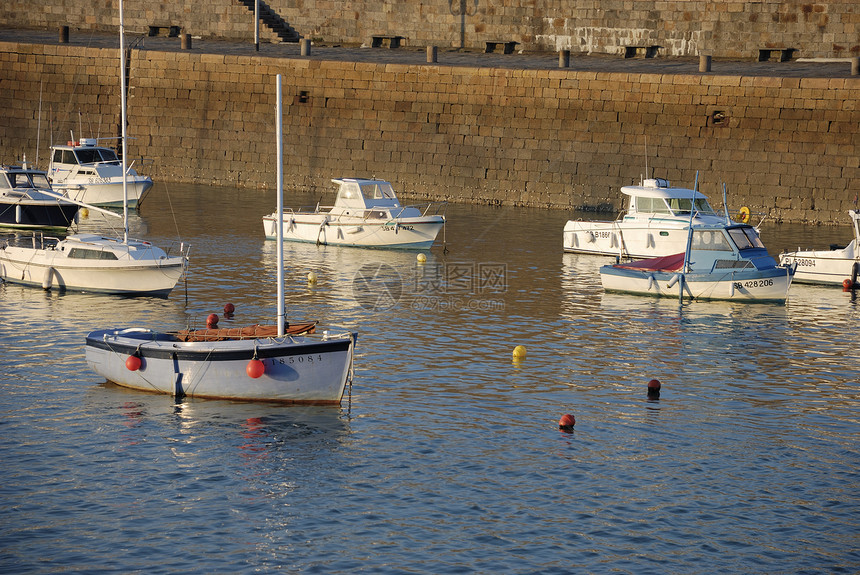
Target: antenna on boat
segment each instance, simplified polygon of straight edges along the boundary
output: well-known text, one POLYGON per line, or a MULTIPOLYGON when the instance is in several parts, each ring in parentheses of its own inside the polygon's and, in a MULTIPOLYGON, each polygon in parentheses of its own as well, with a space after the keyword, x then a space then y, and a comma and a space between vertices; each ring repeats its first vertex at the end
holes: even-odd
POLYGON ((731 223, 727 201, 726 185, 727 184, 723 183, 723 194, 724 210, 726 218, 726 225, 730 225, 731 223))
POLYGON ((645 179, 649 178, 648 177, 648 161, 647 140, 647 135, 645 135, 645 179))
POLYGON ((120 47, 121 89, 120 93, 121 99, 121 121, 122 155, 121 161, 123 176, 123 239, 124 243, 128 243, 128 214, 126 160, 126 120, 127 122, 125 82, 126 84, 125 71, 126 67, 125 54, 123 8, 122 0, 119 1, 120 19, 119 27, 120 37, 120 47))
POLYGON ((276 77, 276 129, 277 143, 276 147, 277 159, 277 186, 276 228, 277 243, 276 247, 278 296, 277 305, 277 333, 279 338, 284 336, 285 309, 284 298, 283 242, 283 153, 282 130, 282 98, 281 77, 279 73, 276 77))

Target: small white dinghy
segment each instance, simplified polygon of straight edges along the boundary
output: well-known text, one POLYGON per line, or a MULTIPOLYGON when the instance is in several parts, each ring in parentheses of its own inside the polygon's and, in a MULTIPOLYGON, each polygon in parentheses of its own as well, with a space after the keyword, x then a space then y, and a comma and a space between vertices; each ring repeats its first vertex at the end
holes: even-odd
POLYGON ((860 275, 860 212, 853 210, 848 210, 851 217, 854 237, 846 246, 832 248, 828 250, 801 250, 780 254, 780 264, 796 266, 795 281, 801 283, 829 285, 841 285, 848 288, 858 287, 858 275, 860 275))
MULTIPOLYGON (((430 203, 423 207, 401 206, 390 183, 382 180, 343 178, 331 180, 339 186, 334 205, 295 210, 291 209, 281 210, 282 218, 275 212, 263 218, 264 233, 267 239, 275 239, 276 222, 280 219, 284 222, 284 240, 308 242, 324 245, 336 245, 360 247, 414 249, 429 249, 445 224, 445 214, 429 213, 435 204, 430 203)), ((445 202, 436 205, 437 210, 444 208, 445 202)))
MULTIPOLYGON (((93 331, 87 335, 85 349, 87 364, 97 373, 122 387, 188 397, 266 401, 302 404, 336 405, 340 403, 347 383, 352 381, 354 348, 357 334, 348 332, 333 334, 325 331, 320 335, 315 333, 315 323, 291 327, 285 323, 284 301, 283 242, 279 241, 277 249, 278 281, 277 319, 275 326, 253 326, 232 330, 210 330, 159 332, 145 328, 108 329, 93 331)), ((282 206, 283 175, 281 78, 277 75, 277 170, 278 208, 282 206)), ((279 240, 283 225, 278 225, 279 240)))

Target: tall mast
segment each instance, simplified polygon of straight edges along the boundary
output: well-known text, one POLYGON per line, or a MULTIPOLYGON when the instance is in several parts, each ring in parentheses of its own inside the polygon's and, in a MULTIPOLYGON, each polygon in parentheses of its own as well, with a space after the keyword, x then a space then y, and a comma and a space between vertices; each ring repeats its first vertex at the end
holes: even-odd
POLYGON ((128 223, 127 182, 126 173, 127 169, 126 160, 126 125, 127 121, 126 112, 126 101, 125 52, 124 33, 123 4, 122 0, 119 0, 120 21, 119 19, 120 46, 121 110, 121 128, 122 156, 121 161, 123 176, 123 239, 126 244, 128 241, 128 223))

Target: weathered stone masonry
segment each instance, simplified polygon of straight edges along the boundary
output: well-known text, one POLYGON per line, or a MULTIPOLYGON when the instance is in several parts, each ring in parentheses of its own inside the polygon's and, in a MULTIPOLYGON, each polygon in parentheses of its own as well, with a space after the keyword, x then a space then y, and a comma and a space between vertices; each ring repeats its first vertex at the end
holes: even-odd
MULTIPOLYGON (((334 176, 373 175, 392 180, 405 195, 479 203, 514 204, 559 208, 620 208, 618 186, 639 180, 647 162, 651 173, 690 186, 699 172, 700 188, 720 203, 722 183, 726 184, 732 206, 746 205, 777 220, 799 222, 844 221, 845 211, 856 206, 860 183, 858 79, 772 78, 733 76, 600 73, 566 70, 524 70, 360 63, 133 50, 129 96, 129 156, 154 158, 153 176, 163 181, 230 184, 249 189, 274 186, 274 74, 284 75, 286 180, 291 189, 324 190, 334 176)), ((0 103, 5 111, 0 131, 2 162, 36 157, 40 92, 42 165, 49 140, 67 140, 70 130, 114 136, 118 132, 119 100, 115 50, 0 42, 0 103)))

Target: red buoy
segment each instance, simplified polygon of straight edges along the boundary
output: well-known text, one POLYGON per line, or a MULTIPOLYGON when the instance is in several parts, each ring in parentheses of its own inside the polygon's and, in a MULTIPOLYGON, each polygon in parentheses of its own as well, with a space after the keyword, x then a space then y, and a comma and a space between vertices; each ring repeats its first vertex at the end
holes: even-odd
POLYGON ((212 313, 207 316, 207 328, 214 328, 218 325, 219 318, 217 314, 212 313))
POLYGON ((132 355, 127 358, 125 364, 127 369, 131 371, 135 371, 139 370, 142 364, 142 361, 140 357, 136 355, 132 355))
POLYGON ((560 419, 558 423, 560 430, 567 431, 572 431, 575 424, 575 419, 573 415, 569 414, 564 414, 560 419))
POLYGON ((224 307, 224 312, 226 316, 233 314, 235 310, 235 306, 231 303, 227 303, 224 307))
POLYGON ((265 371, 265 367, 262 361, 258 359, 254 358, 249 361, 246 367, 246 372, 249 377, 256 379, 262 376, 265 371))
POLYGON ((660 393, 661 385, 660 381, 656 379, 651 379, 647 385, 647 389, 648 397, 654 398, 659 397, 660 393))
POLYGON ((847 278, 843 280, 842 284, 843 290, 847 291, 851 290, 853 286, 853 281, 849 278, 847 278))

